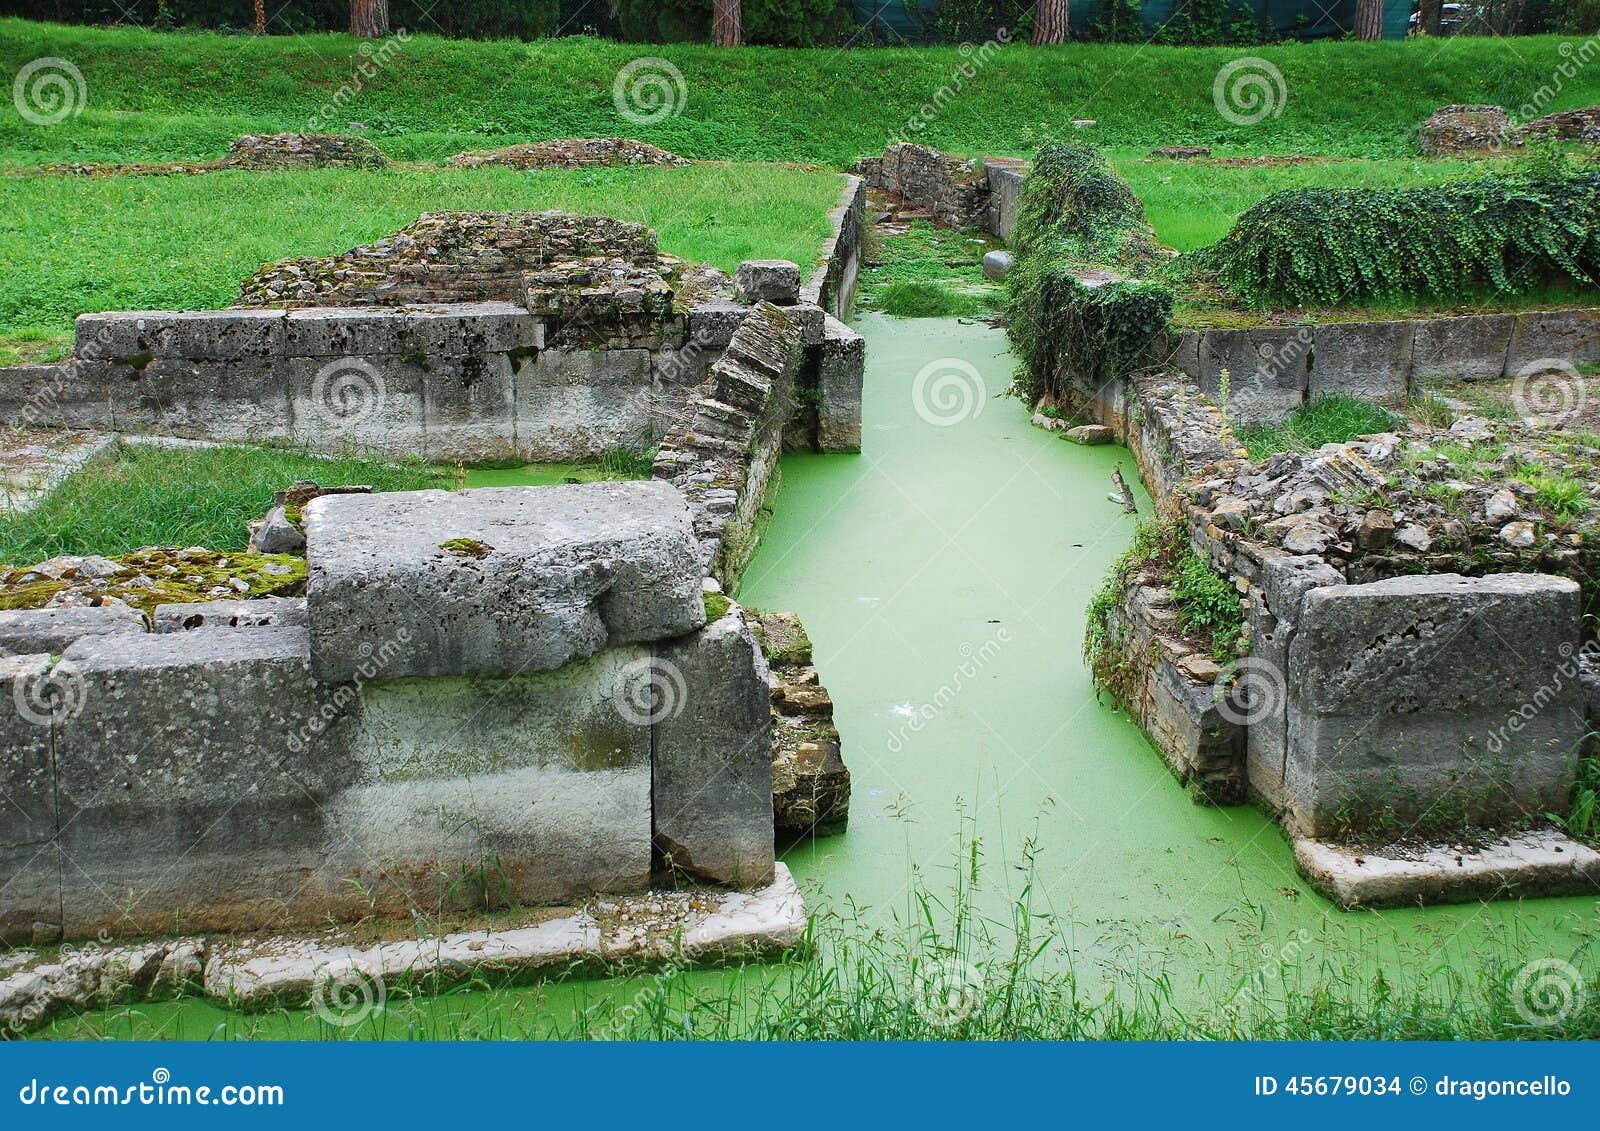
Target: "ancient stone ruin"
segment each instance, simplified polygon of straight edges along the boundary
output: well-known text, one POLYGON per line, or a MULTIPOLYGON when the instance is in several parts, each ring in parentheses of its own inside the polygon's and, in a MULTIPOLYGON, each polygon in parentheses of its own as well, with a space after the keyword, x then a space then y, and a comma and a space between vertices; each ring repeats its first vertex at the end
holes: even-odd
POLYGON ((449 162, 451 166, 462 168, 500 167, 520 170, 554 168, 574 168, 600 166, 656 166, 679 167, 691 164, 689 160, 647 143, 625 138, 568 138, 505 147, 493 150, 464 152, 454 155, 449 162))

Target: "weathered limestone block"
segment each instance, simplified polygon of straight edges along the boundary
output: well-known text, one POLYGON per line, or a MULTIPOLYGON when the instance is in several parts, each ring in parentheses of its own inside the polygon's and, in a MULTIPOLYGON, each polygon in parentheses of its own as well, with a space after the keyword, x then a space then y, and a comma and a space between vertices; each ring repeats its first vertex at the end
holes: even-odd
POLYGON ((105 605, 0 611, 0 656, 18 656, 41 653, 55 655, 63 652, 78 638, 116 633, 145 631, 145 621, 137 610, 124 605, 105 605))
POLYGON ((611 645, 662 639, 692 631, 704 623, 700 570, 690 513, 679 491, 662 482, 610 482, 565 486, 322 496, 303 511, 308 541, 308 599, 314 668, 326 683, 354 679, 375 648, 390 643, 384 677, 521 673, 554 669, 611 645))
POLYGON ((478 356, 503 352, 523 352, 545 348, 547 326, 545 321, 531 314, 520 304, 501 301, 482 301, 409 308, 389 316, 403 319, 405 349, 430 355, 456 353, 478 356))
POLYGON ((60 873, 58 853, 53 843, 56 827, 55 779, 52 764, 51 726, 54 713, 69 705, 60 689, 49 682, 51 657, 46 654, 0 656, 0 739, 6 755, 0 759, 0 943, 15 945, 33 942, 36 922, 60 927, 60 873))
POLYGON ((1260 584, 1251 587, 1248 611, 1251 653, 1241 668, 1239 692, 1246 722, 1246 777, 1252 791, 1275 810, 1283 804, 1283 779, 1287 745, 1287 678, 1290 644, 1297 629, 1301 601, 1305 593, 1319 587, 1343 584, 1344 579, 1337 570, 1316 556, 1274 555, 1263 561, 1260 584))
POLYGON ((1416 320, 1414 324, 1412 382, 1443 380, 1491 380, 1503 376, 1516 316, 1509 313, 1416 320))
POLYGON ((142 402, 153 416, 145 429, 176 437, 213 440, 261 442, 288 438, 293 430, 289 395, 284 384, 282 366, 245 359, 218 362, 177 358, 156 359, 144 366, 137 380, 142 402))
POLYGON ((1014 257, 1011 252, 999 249, 986 252, 982 260, 982 270, 985 277, 990 280, 996 282, 1004 281, 1008 277, 1014 266, 1014 257))
POLYGON ((327 803, 329 882, 355 882, 373 895, 382 911, 461 909, 515 903, 558 902, 592 892, 640 890, 648 884, 651 855, 651 739, 649 719, 636 709, 638 685, 651 674, 649 648, 625 644, 549 671, 500 678, 483 676, 395 680, 387 669, 360 689, 358 705, 335 723, 332 740, 353 764, 351 784, 327 803))
POLYGON ((532 461, 569 460, 575 458, 591 458, 620 447, 647 444, 653 434, 658 399, 652 380, 650 352, 642 348, 585 351, 545 350, 515 372, 516 451, 520 458, 532 461))
POLYGON ((701 303, 691 307, 688 313, 688 332, 691 340, 705 350, 718 352, 724 350, 750 311, 750 306, 727 300, 715 300, 701 303))
POLYGON ((825 324, 825 335, 821 345, 818 364, 819 403, 817 426, 817 445, 820 451, 856 452, 861 450, 861 429, 865 360, 865 339, 843 323, 829 316, 825 324))
POLYGON ((1325 836, 1376 821, 1443 820, 1453 813, 1486 824, 1508 823, 1563 810, 1573 778, 1574 756, 1584 733, 1584 702, 1579 682, 1562 672, 1578 642, 1579 586, 1566 578, 1518 573, 1469 578, 1449 574, 1401 577, 1366 584, 1314 588, 1302 598, 1298 628, 1289 646, 1287 746, 1284 780, 1287 824, 1304 835, 1325 836))
POLYGON ((800 275, 798 265, 782 260, 748 260, 740 263, 735 276, 736 291, 741 300, 748 303, 769 302, 783 306, 799 303, 800 275))
POLYGON ((421 382, 424 419, 424 453, 432 459, 484 464, 518 457, 513 366, 508 353, 445 353, 433 357, 421 382))
POLYGON ((659 645, 654 663, 658 686, 654 703, 654 843, 664 866, 716 882, 746 887, 769 883, 773 873, 773 765, 767 665, 742 611, 736 606, 694 634, 659 645))
POLYGON ((52 675, 77 710, 58 713, 55 738, 65 934, 145 933, 260 926, 291 906, 301 908, 303 922, 331 910, 307 885, 307 866, 323 845, 322 803, 341 785, 342 760, 328 756, 312 739, 321 695, 309 672, 307 632, 297 628, 87 637, 70 646, 52 675))
POLYGON ((1230 417, 1243 421, 1268 421, 1280 419, 1305 402, 1311 346, 1309 330, 1302 327, 1269 327, 1246 330, 1207 330, 1198 338, 1196 367, 1200 389, 1215 402, 1222 403, 1222 370, 1228 370, 1227 409, 1230 417))
POLYGON ((1404 321, 1388 322, 1324 323, 1315 328, 1315 351, 1309 379, 1309 399, 1313 400, 1333 394, 1342 394, 1370 400, 1400 400, 1408 395, 1415 323, 1404 321))
POLYGON ((269 361, 283 353, 287 318, 283 310, 208 310, 183 312, 153 311, 90 313, 76 317, 74 356, 86 360, 127 360, 135 358, 175 358, 216 361, 269 361))
POLYGON ((395 355, 365 357, 290 357, 283 364, 283 376, 278 379, 288 392, 293 439, 321 450, 337 450, 350 447, 376 449, 396 455, 422 453, 426 447, 423 390, 429 371, 420 361, 395 355))
POLYGON ((1600 310, 1586 309, 1548 312, 1527 312, 1516 315, 1516 323, 1506 361, 1506 374, 1513 376, 1536 372, 1545 367, 1536 365, 1540 361, 1576 366, 1600 362, 1600 310))
POLYGON ((153 615, 154 631, 158 633, 178 632, 199 629, 230 628, 303 627, 309 624, 305 598, 266 597, 246 600, 225 600, 157 605, 153 615))
POLYGON ((833 720, 833 704, 814 667, 812 645, 799 618, 790 612, 757 613, 752 625, 769 665, 773 724, 771 745, 773 770, 772 801, 776 831, 789 838, 841 832, 847 823, 851 790, 851 775, 841 756, 841 739, 833 720))
POLYGON ((1010 159, 992 159, 985 160, 985 166, 988 195, 985 229, 1000 239, 1009 241, 1015 229, 1020 202, 1021 189, 1026 179, 1026 173, 1017 167, 1020 163, 1010 159))
POLYGON ((140 378, 142 370, 122 361, 76 360, 57 366, 29 367, 37 372, 31 385, 7 390, 6 395, 16 409, 8 418, 22 423, 67 428, 143 432, 153 429, 159 421, 159 407, 147 399, 140 378))

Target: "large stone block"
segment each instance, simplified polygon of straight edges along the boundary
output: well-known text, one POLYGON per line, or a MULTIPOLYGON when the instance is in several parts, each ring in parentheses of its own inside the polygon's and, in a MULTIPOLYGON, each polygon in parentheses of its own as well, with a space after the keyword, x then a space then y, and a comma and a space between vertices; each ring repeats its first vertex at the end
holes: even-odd
POLYGON ((695 305, 688 311, 688 331, 691 341, 701 343, 704 349, 719 351, 726 347, 750 310, 747 305, 727 300, 714 300, 695 305))
POLYGON ((738 266, 735 278, 736 291, 741 300, 749 303, 766 302, 787 306, 799 302, 800 272, 796 263, 782 260, 746 260, 738 266))
POLYGON ((394 455, 420 454, 426 449, 424 392, 430 368, 409 357, 375 355, 368 357, 292 357, 283 362, 292 422, 292 438, 320 450, 335 451, 351 447, 377 449, 394 455))
POLYGON ((425 432, 424 452, 430 460, 445 462, 484 463, 517 458, 512 364, 508 353, 447 353, 435 358, 422 379, 425 432))
POLYGON ((1417 320, 1414 324, 1412 382, 1492 380, 1503 376, 1516 317, 1507 313, 1417 320))
POLYGON ((1518 314, 1506 362, 1506 373, 1512 376, 1543 369, 1537 362, 1560 363, 1571 366, 1600 363, 1600 308, 1548 312, 1529 312, 1518 314))
POLYGON ((61 654, 78 638, 116 633, 145 631, 145 621, 138 611, 126 606, 109 605, 96 607, 84 606, 0 611, 0 655, 18 656, 36 653, 61 654))
POLYGON ((648 646, 626 644, 551 671, 518 676, 387 680, 362 687, 359 708, 336 723, 337 743, 354 764, 354 782, 329 804, 328 851, 330 875, 371 892, 380 910, 399 912, 565 901, 595 891, 631 891, 647 887, 651 860, 651 740, 649 720, 634 709, 637 689, 651 672, 648 646))
POLYGON ((55 715, 73 704, 50 679, 51 656, 38 654, 0 656, 0 738, 5 754, 0 759, 0 945, 25 945, 35 941, 36 927, 47 937, 58 932, 61 920, 60 858, 54 839, 57 822, 51 728, 55 715))
POLYGON ((1379 322, 1324 323, 1315 328, 1314 355, 1309 378, 1309 400, 1340 394, 1376 401, 1399 401, 1408 396, 1415 323, 1405 321, 1379 322))
POLYGON ((735 607, 695 634, 659 645, 654 662, 655 697, 649 706, 655 720, 653 800, 655 845, 665 865, 711 881, 749 887, 769 882, 773 873, 774 829, 770 694, 767 664, 741 610, 735 607))
POLYGON ((820 399, 817 424, 817 443, 820 450, 854 452, 861 451, 862 407, 865 361, 865 339, 843 323, 829 316, 825 324, 825 337, 819 349, 818 380, 820 399))
POLYGON ((1219 404, 1223 403, 1222 370, 1228 370, 1227 411, 1233 419, 1255 421, 1280 419, 1304 403, 1311 346, 1311 333, 1306 327, 1268 327, 1248 330, 1208 330, 1198 339, 1195 366, 1199 388, 1219 404))
POLYGON ((544 320, 531 314, 521 305, 508 302, 489 301, 409 308, 404 311, 403 331, 407 350, 431 356, 481 355, 538 350, 545 347, 546 327, 544 320))
POLYGON ((516 442, 519 457, 532 461, 589 458, 620 447, 645 446, 654 438, 653 424, 657 409, 657 394, 652 380, 650 352, 645 349, 614 349, 606 350, 544 350, 514 374, 516 442))
POLYGON ((322 496, 303 510, 308 541, 308 595, 313 661, 320 678, 331 683, 356 678, 377 648, 388 646, 384 677, 520 673, 553 669, 610 645, 665 639, 704 624, 700 573, 689 509, 678 489, 664 482, 647 481, 518 488, 322 496))
POLYGON ((1287 748, 1287 673, 1289 669, 1289 648, 1298 626, 1299 610, 1304 594, 1315 588, 1342 584, 1344 580, 1337 570, 1316 556, 1273 555, 1262 562, 1260 583, 1251 587, 1249 603, 1250 654, 1239 666, 1234 699, 1246 727, 1246 778, 1252 791, 1274 809, 1282 807, 1284 770, 1287 748))
POLYGON ((411 352, 406 336, 407 314, 399 309, 363 306, 348 307, 312 307, 289 311, 284 324, 284 351, 287 356, 298 358, 352 358, 394 355, 411 352))
POLYGON ((55 738, 65 932, 70 936, 259 927, 310 903, 304 922, 331 910, 308 886, 308 873, 323 844, 321 805, 342 783, 343 760, 328 757, 315 740, 321 692, 311 678, 305 629, 264 628, 248 631, 206 630, 180 634, 111 635, 81 639, 68 650, 52 675, 73 708, 58 713, 55 738))
POLYGON ((282 362, 247 360, 219 361, 159 358, 150 362, 139 375, 139 386, 145 403, 156 415, 151 429, 165 435, 198 439, 260 442, 287 438, 292 432, 290 402, 282 362))
POLYGON ((152 619, 155 632, 162 633, 221 628, 304 627, 308 622, 305 598, 266 597, 246 600, 225 600, 164 604, 156 606, 152 619))
POLYGON ((244 310, 229 309, 182 312, 159 311, 82 314, 75 321, 75 356, 87 360, 174 359, 270 361, 283 353, 287 312, 273 309, 244 310))
POLYGON ((1304 835, 1326 836, 1362 826, 1438 822, 1453 814, 1488 823, 1510 823, 1564 809, 1573 778, 1575 754, 1584 733, 1584 702, 1579 682, 1565 670, 1578 643, 1579 585, 1567 579, 1541 575, 1505 574, 1479 578, 1432 575, 1313 589, 1303 597, 1297 630, 1289 646, 1287 748, 1283 786, 1290 825, 1304 835))

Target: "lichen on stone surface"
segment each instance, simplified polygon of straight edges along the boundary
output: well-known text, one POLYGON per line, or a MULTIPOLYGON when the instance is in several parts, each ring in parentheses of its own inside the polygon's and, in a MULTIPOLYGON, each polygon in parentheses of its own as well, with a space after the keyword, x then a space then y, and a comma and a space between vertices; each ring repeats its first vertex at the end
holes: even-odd
POLYGON ((202 548, 147 547, 114 557, 64 555, 26 567, 0 568, 0 610, 122 604, 150 614, 160 604, 302 595, 306 579, 306 560, 292 555, 210 551, 202 548))

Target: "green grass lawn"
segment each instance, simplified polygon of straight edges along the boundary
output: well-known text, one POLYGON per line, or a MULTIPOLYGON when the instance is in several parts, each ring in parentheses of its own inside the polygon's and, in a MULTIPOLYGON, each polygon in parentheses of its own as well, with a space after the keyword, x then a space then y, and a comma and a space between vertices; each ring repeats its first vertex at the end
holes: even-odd
POLYGON ((401 464, 356 456, 331 460, 295 451, 250 447, 167 448, 145 445, 121 445, 65 480, 34 509, 19 516, 0 512, 0 562, 22 566, 61 554, 116 555, 150 545, 195 546, 224 551, 244 550, 248 541, 245 522, 261 517, 272 505, 274 493, 299 480, 313 480, 325 486, 367 484, 378 490, 406 490, 450 486, 450 477, 419 462, 401 464))
MULTIPOLYGON (((1527 103, 1551 81, 1561 57, 1559 37, 1305 44, 1207 49, 1078 44, 1054 48, 1003 46, 968 81, 957 68, 977 65, 957 48, 839 50, 719 49, 706 45, 643 46, 572 37, 531 43, 455 41, 417 35, 349 101, 345 117, 365 123, 377 144, 397 158, 438 160, 460 150, 561 136, 635 136, 691 157, 818 162, 839 168, 884 146, 924 104, 943 104, 917 139, 954 152, 1028 155, 1041 143, 1070 130, 1072 118, 1096 119, 1083 137, 1111 149, 1199 143, 1249 153, 1295 152, 1397 157, 1415 154, 1415 126, 1438 106, 1458 102, 1527 103), (1212 86, 1220 68, 1243 55, 1264 57, 1281 71, 1286 96, 1279 113, 1253 125, 1231 124, 1215 110, 1212 86), (643 127, 622 117, 612 99, 613 77, 641 55, 665 58, 682 74, 681 112, 643 127)), ((64 26, 0 19, 0 67, 8 76, 33 59, 51 55, 72 61, 86 78, 87 104, 81 115, 54 126, 32 126, 13 113, 0 114, 0 166, 55 161, 220 157, 233 137, 244 132, 301 130, 364 60, 353 37, 332 34, 263 38, 64 26)), ((1548 110, 1600 103, 1600 68, 1586 67, 1566 82, 1548 110)))
POLYGON ((706 164, 685 168, 633 168, 544 171, 409 169, 387 171, 227 172, 175 177, 0 177, 0 364, 62 353, 70 343, 71 318, 80 313, 107 310, 216 308, 236 300, 240 281, 267 261, 293 255, 332 254, 392 232, 427 210, 470 208, 557 208, 636 220, 656 229, 662 250, 732 271, 743 258, 778 258, 814 263, 827 232, 826 211, 836 203, 842 186, 836 174, 778 166, 706 164))

